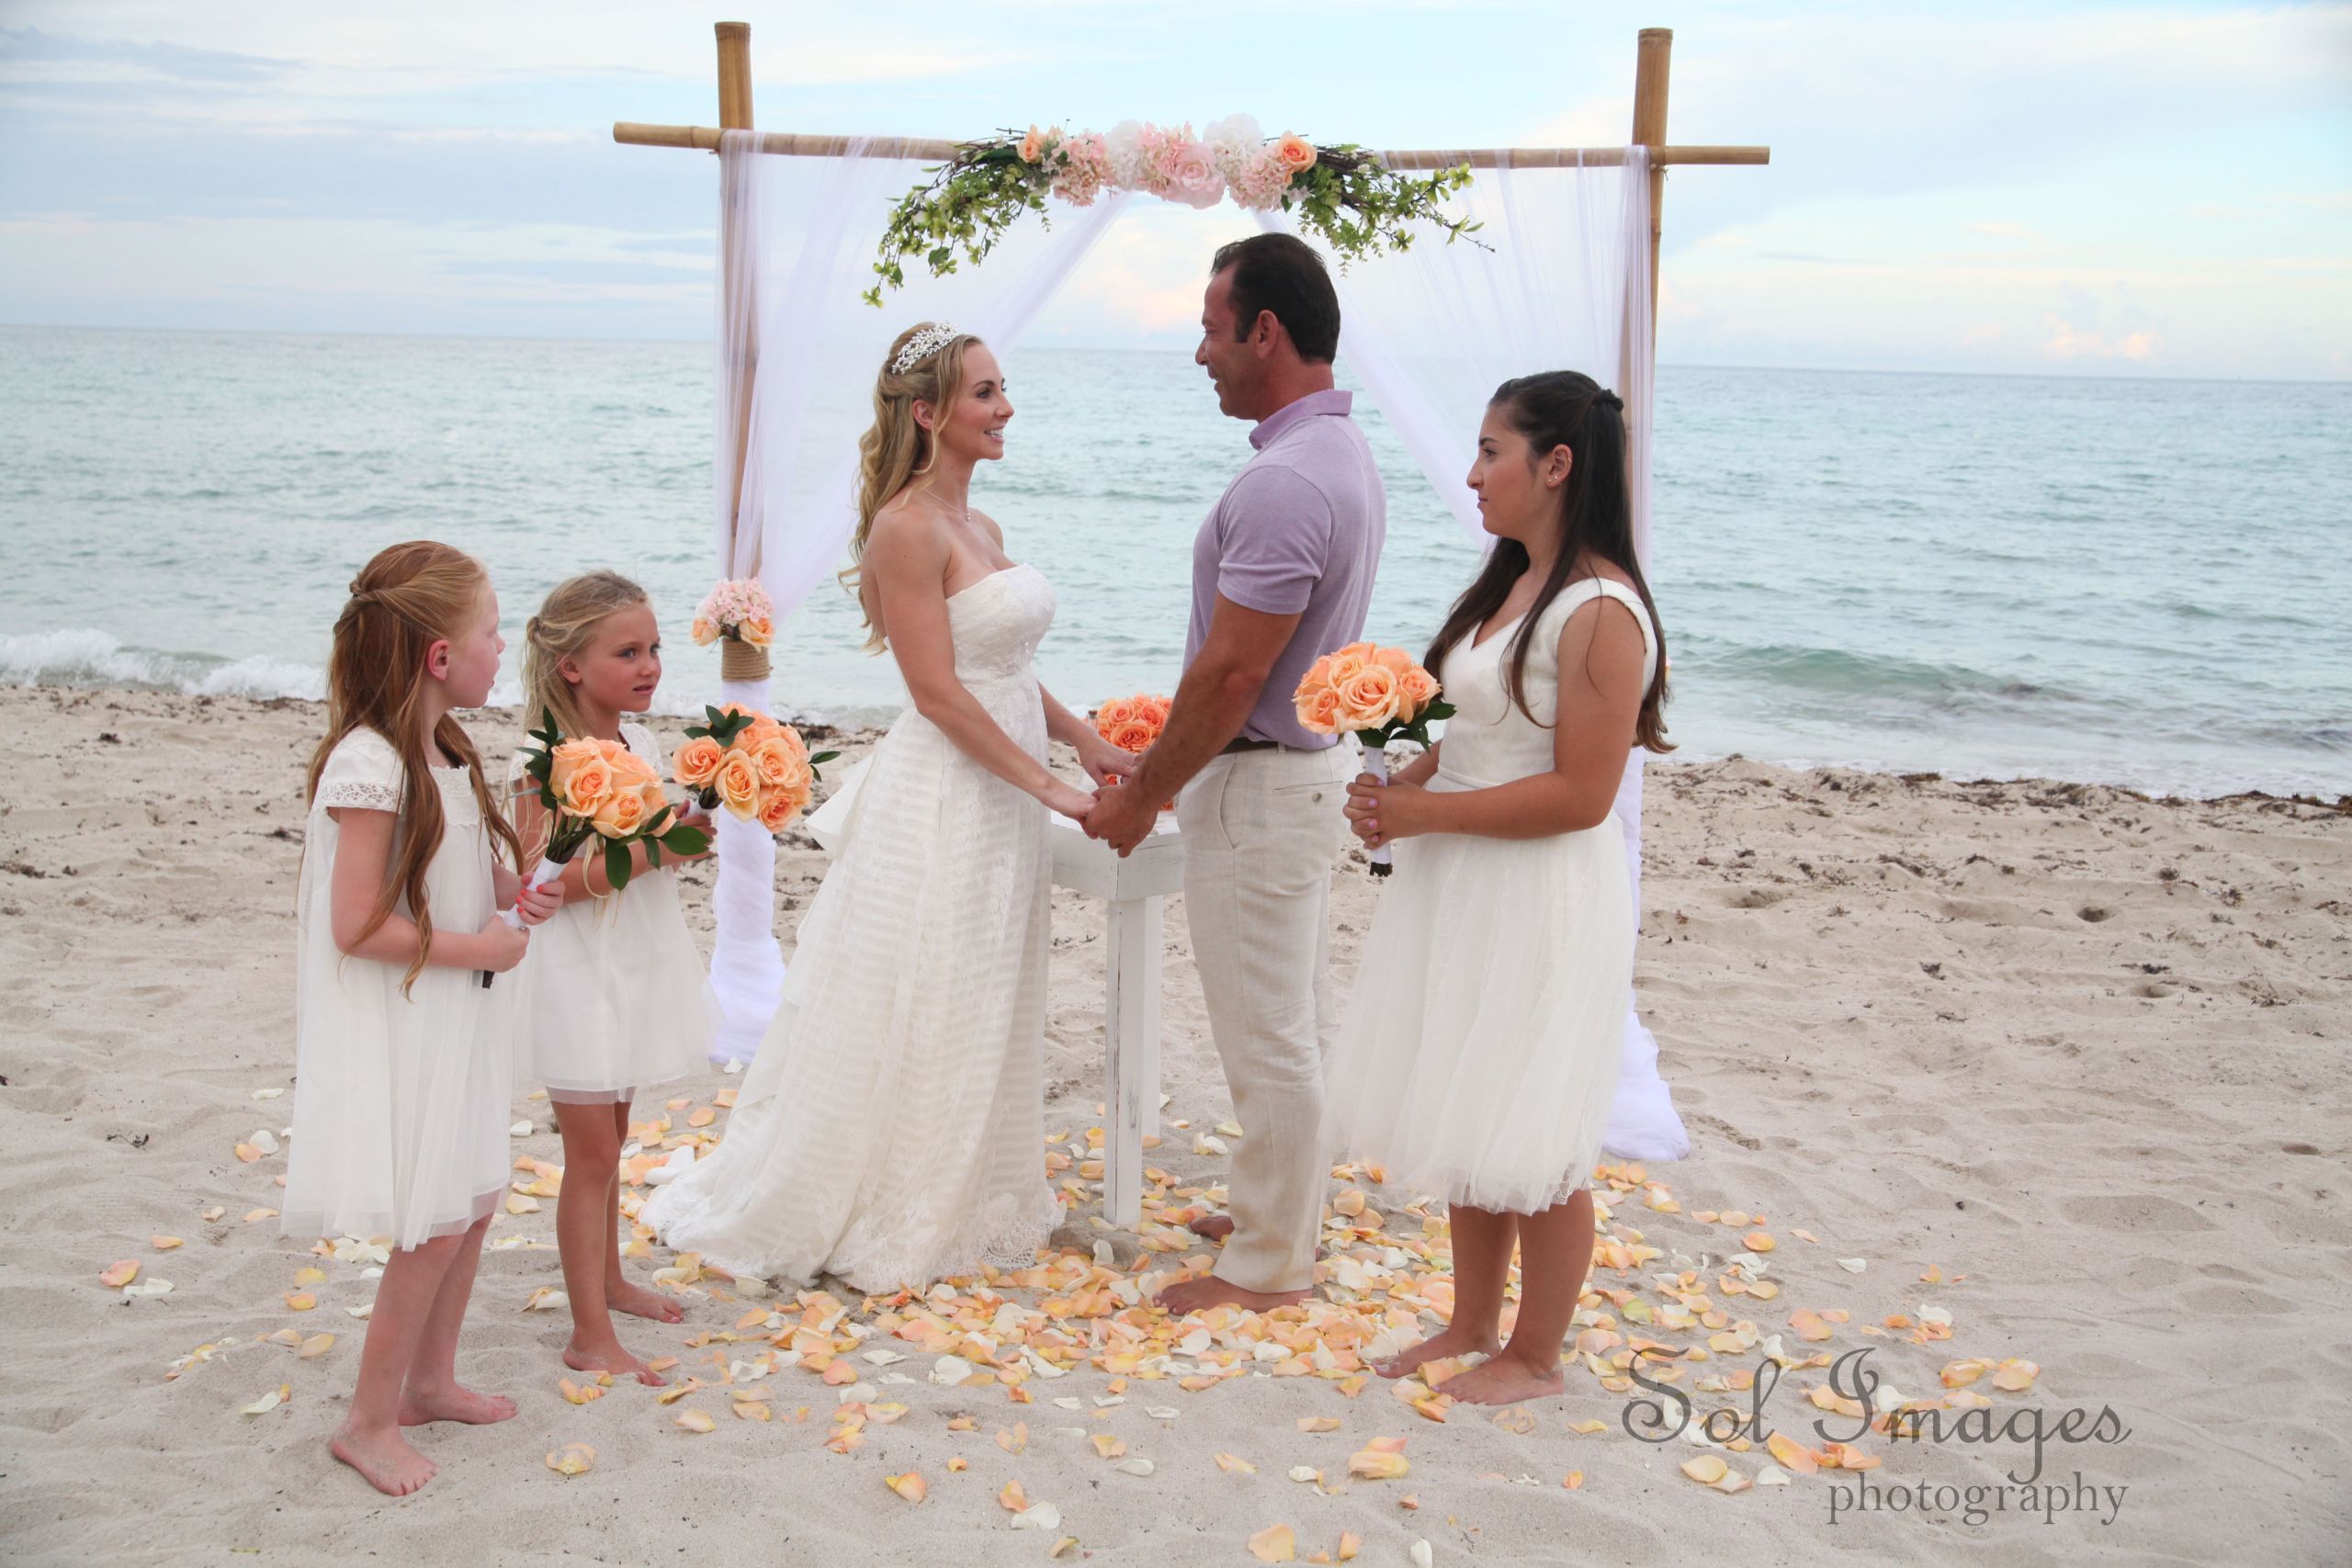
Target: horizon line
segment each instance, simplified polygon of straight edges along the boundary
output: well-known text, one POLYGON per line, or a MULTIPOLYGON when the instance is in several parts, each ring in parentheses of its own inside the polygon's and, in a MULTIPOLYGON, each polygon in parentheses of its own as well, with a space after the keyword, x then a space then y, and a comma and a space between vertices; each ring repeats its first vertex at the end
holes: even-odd
MULTIPOLYGON (((483 343, 709 344, 716 340, 710 336, 588 335, 357 329, 130 325, 108 323, 0 321, 0 331, 39 331, 303 338, 400 339, 483 343)), ((2325 387, 2352 385, 2352 374, 2340 378, 2129 370, 1970 369, 1840 365, 1733 365, 1693 360, 1658 360, 1657 368, 1902 376, 1937 376, 2073 380, 2238 384, 2325 387)), ((1180 348, 1145 344, 1045 343, 1032 345, 1047 351, 1154 354, 1183 352, 1180 348)))

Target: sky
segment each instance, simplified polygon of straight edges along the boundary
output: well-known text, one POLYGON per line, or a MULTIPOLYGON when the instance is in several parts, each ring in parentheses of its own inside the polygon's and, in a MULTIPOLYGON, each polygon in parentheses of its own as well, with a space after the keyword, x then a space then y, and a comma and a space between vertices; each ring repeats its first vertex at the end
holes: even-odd
MULTIPOLYGON (((1028 0, 1021 6, 796 0, 723 12, 752 24, 757 122, 769 129, 964 137, 1034 121, 1103 129, 1128 118, 1204 124, 1236 110, 1317 140, 1394 147, 1605 145, 1629 138, 1636 28, 1674 27, 1670 141, 1770 144, 1770 166, 1677 170, 1668 179, 1658 357, 1669 364, 2352 380, 2352 5, 1970 4, 1966 6, 1424 3, 1028 0)), ((296 4, 0 0, 0 323, 584 337, 707 338, 712 313, 716 161, 695 152, 615 145, 613 120, 715 124, 713 11, 602 0, 296 4)), ((1046 341, 1184 345, 1204 246, 1249 226, 1233 209, 1125 220, 1037 329, 1046 341)))

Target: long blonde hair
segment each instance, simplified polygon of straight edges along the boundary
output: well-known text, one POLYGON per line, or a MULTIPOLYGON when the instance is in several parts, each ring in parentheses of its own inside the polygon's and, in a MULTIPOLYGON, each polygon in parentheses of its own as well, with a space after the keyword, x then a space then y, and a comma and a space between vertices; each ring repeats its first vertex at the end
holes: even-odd
MULTIPOLYGON (((436 541, 410 541, 380 550, 352 581, 346 604, 335 622, 328 670, 328 731, 310 762, 305 798, 314 798, 322 772, 336 745, 363 725, 379 734, 396 750, 403 770, 401 824, 385 884, 354 945, 380 929, 404 897, 419 935, 418 952, 402 978, 403 994, 425 966, 434 931, 425 878, 446 829, 442 803, 418 730, 418 711, 426 679, 425 654, 433 642, 459 637, 490 587, 487 573, 475 558, 436 541)), ((485 825, 519 870, 523 856, 516 835, 492 796, 477 750, 454 715, 443 715, 432 737, 438 750, 464 764, 485 825)))
POLYGON ((928 475, 937 457, 936 442, 916 421, 912 405, 920 400, 932 407, 935 423, 944 418, 962 387, 965 357, 969 347, 981 340, 968 333, 957 333, 942 347, 900 372, 891 367, 912 339, 934 325, 928 321, 913 324, 893 340, 885 356, 874 388, 874 424, 860 437, 860 475, 857 502, 858 519, 852 543, 853 564, 840 578, 860 600, 871 651, 886 646, 862 595, 862 561, 875 519, 881 509, 915 480, 928 475))
POLYGON ((564 678, 560 665, 566 657, 577 657, 591 645, 597 626, 611 615, 649 602, 644 590, 629 579, 609 570, 597 570, 567 579, 551 589, 538 612, 526 622, 523 683, 526 728, 537 727, 544 713, 553 713, 558 731, 567 739, 580 738, 583 728, 575 687, 564 678))

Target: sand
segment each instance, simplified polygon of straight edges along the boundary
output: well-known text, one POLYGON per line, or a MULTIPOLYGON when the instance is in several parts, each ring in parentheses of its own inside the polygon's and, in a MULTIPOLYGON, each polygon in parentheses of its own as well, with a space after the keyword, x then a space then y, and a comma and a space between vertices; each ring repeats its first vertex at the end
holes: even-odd
MULTIPOLYGON (((736 1419, 722 1389, 664 1406, 633 1386, 576 1406, 558 1392, 564 1314, 522 1310, 556 1275, 551 1202, 494 1228, 460 1359, 466 1376, 520 1400, 516 1420, 422 1436, 442 1473, 416 1498, 384 1500, 327 1457, 361 1345, 364 1264, 315 1257, 244 1213, 275 1204, 283 1154, 242 1163, 233 1145, 289 1121, 291 1057, 291 902, 302 822, 300 773, 322 719, 310 705, 40 689, 0 691, 0 1557, 39 1562, 439 1562, 1030 1563, 1072 1535, 1065 1562, 1248 1564, 1252 1533, 1287 1523, 1301 1562, 1359 1535, 1362 1563, 1453 1562, 2343 1562, 2352 1551, 2345 1431, 2352 1415, 2352 1172, 2344 1047, 2352 1011, 2352 816, 2285 801, 2156 802, 2109 789, 1669 762, 1653 770, 1640 995, 1696 1145, 1689 1160, 1618 1176, 1614 1223, 1661 1254, 1595 1274, 1611 1325, 1677 1347, 1705 1346, 1710 1329, 1645 1328, 1624 1314, 1668 1305, 1657 1279, 1686 1267, 1733 1338, 1679 1386, 1758 1364, 1736 1325, 1780 1337, 1789 1359, 1867 1347, 1889 1386, 1924 1399, 1951 1361, 2028 1359, 2041 1371, 2020 1393, 1977 1380, 1999 1419, 2111 1407, 2128 1438, 2048 1447, 2069 1511, 2008 1491, 1972 1525, 1962 1493, 2030 1467, 2023 1444, 1858 1442, 1880 1465, 1724 1495, 1678 1468, 1713 1453, 1752 1478, 1765 1455, 1634 1440, 1619 1424, 1627 1400, 1575 1367, 1565 1395, 1504 1416, 1460 1404, 1430 1422, 1374 1379, 1350 1398, 1332 1377, 1243 1375, 1198 1393, 1132 1374, 1122 1404, 1094 1366, 1010 1388, 928 1382, 935 1354, 882 1335, 907 1360, 864 1369, 873 1401, 910 1407, 846 1455, 825 1449, 839 1391, 798 1368, 767 1378, 776 1420, 736 1419), (1749 1232, 1770 1235, 1771 1301, 1725 1293, 1721 1282, 1749 1232), (1408 1439, 1402 1481, 1347 1480, 1347 1459, 1379 1436, 1408 1439), (1057 1530, 1015 1529, 996 1495, 1012 1479, 1061 1513, 1057 1530), (98 1275, 125 1258, 171 1293, 127 1299, 98 1275), (542 1461, 562 1442, 594 1446, 594 1469, 567 1481, 542 1461), (1121 1473, 1083 1438, 1114 1435, 1154 1473, 1121 1473), (313 1359, 265 1339, 286 1328, 338 1337, 313 1359), (310 1312, 287 1304, 305 1265, 325 1272, 310 1312), (929 1499, 903 1502, 884 1476, 922 1473, 929 1499), (238 1410, 284 1383, 292 1397, 265 1416, 238 1410), (1019 1419, 1030 1439, 1016 1456, 991 1438, 1019 1419), (1799 1309, 1826 1314, 1815 1343, 1792 1325, 1799 1309), (717 1416, 707 1436, 673 1424, 689 1408, 717 1416)), ((1192 1144, 1228 1116, 1176 901, 1168 936, 1165 1144, 1150 1156, 1181 1187, 1215 1188, 1227 1161, 1192 1144)), ((1057 896, 1047 1126, 1081 1137, 1102 1095, 1100 909, 1057 896)), ((687 1287, 684 1326, 633 1325, 631 1342, 715 1379, 702 1336, 729 1330, 751 1304, 713 1277, 687 1287)), ((1339 880, 1337 963, 1349 972, 1380 894, 1355 863, 1339 880)), ((780 856, 780 929, 786 941, 825 864, 799 834, 780 856)), ((1764 1412, 1772 1428, 1819 1448, 1804 1393, 1824 1371, 1789 1371, 1764 1412)), ((1372 1188, 1387 1235, 1426 1246, 1411 1194, 1372 1188)), ((544 1102, 522 1102, 518 1156, 560 1159, 544 1102)), ((714 1072, 676 1091, 701 1107, 735 1080, 714 1072)), ((510 739, 493 715, 476 732, 493 752, 510 739)), ((1749 1396, 1695 1394, 1701 1412, 1749 1396)))

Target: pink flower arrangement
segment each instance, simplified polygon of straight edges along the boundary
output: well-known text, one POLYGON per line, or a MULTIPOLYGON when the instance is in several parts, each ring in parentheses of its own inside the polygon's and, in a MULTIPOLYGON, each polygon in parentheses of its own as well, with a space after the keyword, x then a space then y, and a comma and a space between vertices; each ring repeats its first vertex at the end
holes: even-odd
POLYGON ((707 646, 721 639, 737 640, 759 649, 768 649, 775 636, 773 603, 757 579, 722 580, 697 607, 691 636, 698 646, 707 646))
POLYGON ((1112 161, 1103 137, 1088 131, 1069 139, 1061 145, 1063 160, 1052 181, 1052 193, 1071 205, 1082 207, 1091 205, 1102 189, 1112 184, 1112 161))

